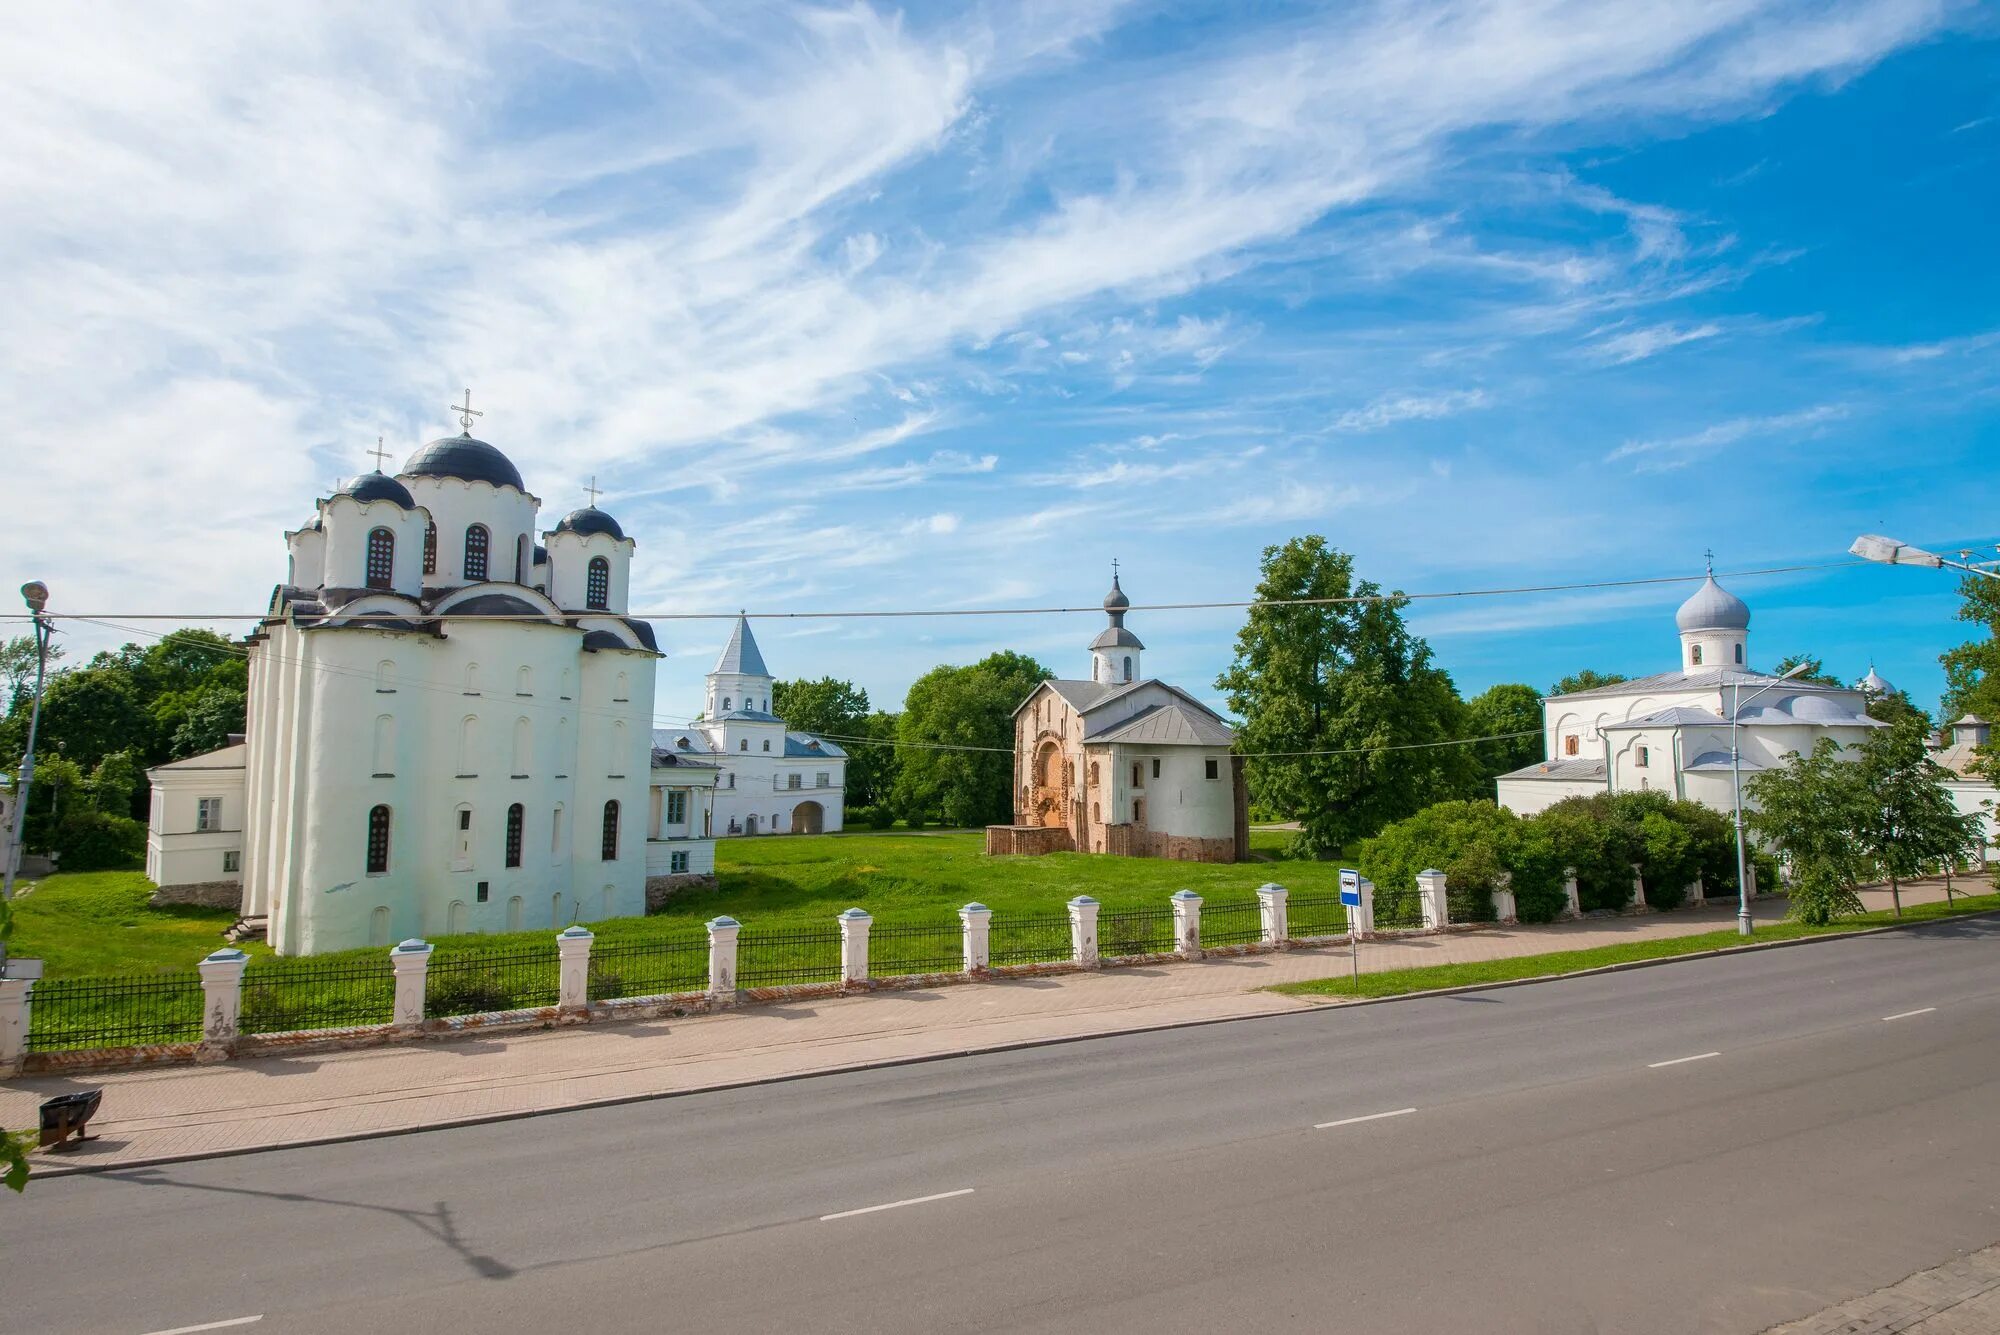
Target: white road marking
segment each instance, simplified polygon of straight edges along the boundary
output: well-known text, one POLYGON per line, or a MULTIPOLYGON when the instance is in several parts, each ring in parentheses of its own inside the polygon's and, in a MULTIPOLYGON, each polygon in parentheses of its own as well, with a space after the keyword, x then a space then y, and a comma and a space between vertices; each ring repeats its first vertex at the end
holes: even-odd
POLYGON ((1719 1051, 1712 1051, 1704 1053, 1662 1061, 1649 1064, 1649 1069, 1654 1069, 1707 1059, 1719 1056, 1719 1051))
POLYGON ((1883 1021, 1891 1021, 1935 1012, 1937 1008, 1933 1006, 1899 1013, 1883 1017, 1883 1021))
POLYGON ((262 1314, 241 1317, 175 1328, 148 1333, 151 1335, 193 1335, 197 1332, 203 1332, 252 1324, 262 1320, 262 1314))
POLYGON ((1316 1124, 1314 1129, 1326 1129, 1412 1114, 1418 1110, 1414 1107, 1407 1107, 1401 1109, 1352 1117, 1316 1124))
POLYGON ((829 1221, 968 1195, 974 1192, 975 1188, 966 1188, 828 1214, 820 1217, 821 1222, 829 1221))

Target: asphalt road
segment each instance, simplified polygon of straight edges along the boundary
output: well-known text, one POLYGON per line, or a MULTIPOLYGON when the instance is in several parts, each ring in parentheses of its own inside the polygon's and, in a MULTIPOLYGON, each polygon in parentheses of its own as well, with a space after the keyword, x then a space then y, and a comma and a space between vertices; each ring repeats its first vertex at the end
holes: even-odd
POLYGON ((32 1183, 27 1199, 0 1201, 0 1330, 950 1331, 954 1330, 1757 1331, 2000 1239, 2000 920, 1984 921, 1504 990, 1108 1039, 365 1142, 32 1183))

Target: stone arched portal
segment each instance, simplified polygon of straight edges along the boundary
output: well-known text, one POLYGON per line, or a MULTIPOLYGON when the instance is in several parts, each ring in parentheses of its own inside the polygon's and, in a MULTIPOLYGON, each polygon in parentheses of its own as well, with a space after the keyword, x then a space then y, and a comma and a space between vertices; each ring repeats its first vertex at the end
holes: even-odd
POLYGON ((1053 739, 1045 739, 1036 751, 1033 769, 1033 784, 1028 803, 1029 823, 1048 828, 1066 828, 1069 799, 1069 766, 1059 743, 1053 739))
POLYGON ((819 834, 824 832, 824 809, 818 801, 807 800, 799 803, 793 810, 791 822, 792 833, 803 834, 819 834))

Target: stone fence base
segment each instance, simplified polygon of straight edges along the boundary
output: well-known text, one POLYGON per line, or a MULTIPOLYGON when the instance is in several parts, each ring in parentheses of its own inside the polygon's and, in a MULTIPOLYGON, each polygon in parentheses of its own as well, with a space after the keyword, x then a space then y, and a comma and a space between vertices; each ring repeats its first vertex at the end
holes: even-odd
POLYGON ((718 879, 714 873, 678 873, 647 877, 645 884, 645 911, 649 914, 659 912, 675 894, 690 890, 715 890, 718 886, 718 879))
POLYGON ((1074 842, 1069 830, 1061 827, 1010 825, 986 826, 986 853, 990 855, 1039 855, 1058 852, 1074 851, 1074 842))

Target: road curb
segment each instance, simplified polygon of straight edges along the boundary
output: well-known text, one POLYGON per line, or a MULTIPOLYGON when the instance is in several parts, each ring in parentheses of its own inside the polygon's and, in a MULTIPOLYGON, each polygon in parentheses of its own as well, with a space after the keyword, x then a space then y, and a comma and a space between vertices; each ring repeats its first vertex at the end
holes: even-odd
POLYGON ((411 1135, 706 1094, 724 1092, 992 1054, 1007 1053, 1118 1037, 1290 1016, 1323 1015, 1352 1008, 1489 991, 1727 956, 1846 940, 1970 920, 2000 917, 2000 908, 1778 941, 1761 942, 1521 978, 1351 999, 1272 992, 1285 1003, 1251 1013, 1131 1025, 1088 1033, 971 1046, 916 1056, 885 1058, 796 1072, 675 1089, 590 1099, 546 1108, 514 1110, 439 1120, 418 1126, 350 1132, 272 1144, 171 1154, 98 1165, 85 1163, 36 1163, 31 1175, 35 1180, 119 1172, 204 1160, 228 1158, 411 1135))

